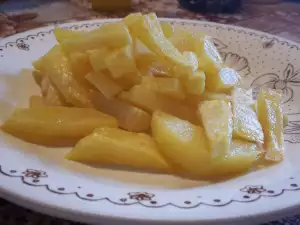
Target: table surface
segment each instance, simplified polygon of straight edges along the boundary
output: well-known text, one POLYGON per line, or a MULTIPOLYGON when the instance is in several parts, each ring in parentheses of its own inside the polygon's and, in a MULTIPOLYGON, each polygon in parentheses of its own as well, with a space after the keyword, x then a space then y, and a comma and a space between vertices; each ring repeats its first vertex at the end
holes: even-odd
MULTIPOLYGON (((219 14, 215 15, 205 15, 189 12, 179 7, 176 0, 137 0, 133 2, 133 7, 132 11, 151 12, 155 12, 159 17, 180 18, 210 21, 222 23, 233 24, 259 30, 277 35, 300 43, 300 4, 290 2, 286 2, 270 5, 245 5, 241 12, 230 15, 219 14)), ((100 18, 114 18, 126 16, 130 11, 123 11, 112 13, 101 13, 91 10, 88 0, 11 0, 4 3, 0 4, 0 39, 11 35, 38 27, 45 26, 50 24, 100 18)), ((65 221, 36 213, 9 203, 4 200, 0 199, 0 224, 15 225, 57 225, 61 224, 66 225, 75 225, 76 223, 65 221)), ((281 220, 268 223, 266 225, 300 225, 300 216, 285 218, 281 220)))

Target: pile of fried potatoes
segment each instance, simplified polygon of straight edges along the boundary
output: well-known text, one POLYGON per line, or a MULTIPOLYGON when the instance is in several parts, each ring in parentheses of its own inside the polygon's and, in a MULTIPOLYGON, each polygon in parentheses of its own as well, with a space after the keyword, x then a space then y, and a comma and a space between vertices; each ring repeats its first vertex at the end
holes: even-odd
POLYGON ((97 29, 87 32, 74 31, 58 28, 53 31, 58 43, 45 55, 33 62, 34 70, 32 74, 41 91, 41 96, 31 96, 29 100, 30 107, 16 109, 9 119, 0 127, 3 131, 29 142, 49 146, 76 146, 66 155, 66 159, 88 163, 99 163, 109 165, 120 165, 171 173, 198 179, 210 179, 245 172, 258 160, 278 162, 284 158, 283 128, 287 118, 282 114, 281 94, 275 90, 264 88, 260 90, 256 101, 253 100, 251 89, 240 88, 241 79, 238 73, 225 65, 211 38, 202 33, 178 27, 173 27, 170 23, 160 22, 154 13, 144 15, 134 12, 118 22, 108 23, 97 29))

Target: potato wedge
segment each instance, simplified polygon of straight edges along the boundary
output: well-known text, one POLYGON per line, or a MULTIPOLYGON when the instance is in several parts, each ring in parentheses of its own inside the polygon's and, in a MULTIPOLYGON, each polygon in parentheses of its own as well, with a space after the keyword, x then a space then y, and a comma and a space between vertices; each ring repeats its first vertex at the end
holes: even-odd
POLYGON ((43 96, 46 96, 48 91, 49 86, 52 85, 50 79, 48 75, 45 75, 41 81, 40 88, 41 86, 41 92, 43 96))
POLYGON ((90 62, 89 55, 86 53, 78 52, 74 52, 69 55, 69 58, 72 71, 73 74, 76 79, 84 79, 85 76, 93 70, 92 66, 90 62))
POLYGON ((208 91, 215 92, 220 92, 229 93, 232 89, 235 86, 239 84, 240 76, 239 78, 239 74, 233 69, 229 68, 227 68, 226 67, 221 69, 216 73, 208 73, 208 75, 206 77, 206 88, 208 91))
POLYGON ((185 98, 185 95, 183 87, 179 79, 177 78, 176 78, 157 77, 156 76, 155 80, 157 88, 157 92, 164 95, 177 99, 182 100, 185 98))
POLYGON ((196 45, 196 48, 195 52, 198 56, 198 68, 203 71, 207 74, 207 78, 209 76, 216 76, 222 68, 223 66, 223 62, 222 58, 214 44, 212 38, 208 36, 205 36, 201 42, 196 45))
POLYGON ((220 178, 228 175, 237 174, 245 172, 250 169, 254 162, 262 156, 261 152, 255 143, 248 142, 241 140, 233 140, 231 145, 230 150, 227 154, 220 156, 211 160, 211 168, 209 172, 209 177, 214 178, 220 178))
POLYGON ((175 27, 173 35, 169 38, 169 39, 174 46, 181 52, 189 51, 194 52, 195 52, 197 48, 196 46, 199 45, 203 45, 204 41, 205 34, 193 30, 193 31, 186 29, 182 27, 175 27))
POLYGON ((164 35, 161 28, 159 23, 155 14, 151 14, 144 16, 139 13, 131 14, 123 19, 124 22, 128 27, 132 35, 141 41, 163 61, 166 61, 171 67, 174 74, 173 75, 177 77, 185 77, 191 74, 193 70, 193 66, 173 45, 164 35))
POLYGON ((199 177, 205 173, 210 163, 210 155, 207 144, 207 140, 204 133, 203 129, 192 124, 188 122, 167 114, 160 111, 155 111, 152 120, 151 124, 152 132, 153 137, 156 142, 159 149, 166 159, 173 165, 176 172, 183 173, 187 173, 194 177, 199 177))
POLYGON ((42 81, 44 77, 43 73, 40 71, 34 70, 32 73, 32 75, 35 81, 38 86, 41 86, 42 81))
POLYGON ((117 79, 123 77, 127 77, 125 78, 138 82, 136 83, 140 83, 141 77, 140 73, 137 69, 135 61, 133 55, 132 50, 132 46, 128 45, 128 46, 122 48, 114 51, 106 56, 104 60, 107 67, 110 71, 114 79, 117 79))
POLYGON ((121 92, 122 90, 122 89, 113 79, 106 75, 100 72, 92 72, 94 73, 89 73, 86 77, 87 80, 93 85, 108 99, 109 99, 115 96, 121 92))
POLYGON ((117 165, 128 166, 140 169, 147 169, 166 172, 170 169, 167 163, 156 148, 155 143, 151 137, 145 134, 139 133, 134 133, 114 128, 99 128, 94 131, 94 133, 79 141, 70 153, 66 155, 67 159, 84 162, 93 163, 102 163, 108 165, 117 165))
POLYGON ((49 76, 50 80, 59 91, 64 97, 67 102, 77 107, 93 107, 88 97, 86 91, 82 87, 76 80, 73 75, 69 61, 67 57, 63 53, 60 46, 54 46, 45 59, 45 70, 49 76))
POLYGON ((58 146, 71 145, 75 144, 78 140, 91 133, 95 128, 104 127, 117 127, 118 125, 117 120, 113 117, 105 114, 93 109, 85 109, 62 107, 41 107, 37 108, 21 109, 16 109, 9 119, 0 128, 5 132, 24 140, 32 143, 44 145, 58 146))
POLYGON ((42 72, 43 71, 44 57, 43 55, 42 57, 41 57, 38 59, 32 62, 32 64, 35 70, 42 72))
POLYGON ((76 39, 76 38, 84 36, 86 34, 85 32, 77 31, 73 31, 68 29, 57 27, 53 30, 53 32, 58 43, 61 43, 66 40, 71 39, 76 39))
POLYGON ((218 156, 227 154, 230 149, 232 137, 232 110, 231 103, 221 100, 213 100, 211 101, 205 101, 199 104, 198 111, 197 109, 197 114, 203 125, 205 130, 205 132, 208 138, 212 155, 213 158, 218 156))
POLYGON ((94 93, 94 100, 93 102, 96 108, 101 111, 116 118, 117 118, 120 127, 126 130, 136 132, 141 132, 148 131, 149 127, 150 127, 151 117, 148 113, 143 110, 120 100, 112 98, 113 99, 107 99, 100 93, 94 93))
POLYGON ((258 120, 256 113, 249 105, 243 104, 233 104, 233 137, 255 142, 262 143, 264 142, 264 136, 263 131, 261 125, 258 120))
POLYGON ((44 96, 44 100, 45 104, 49 105, 50 106, 70 106, 70 104, 66 102, 64 98, 61 94, 52 84, 53 83, 49 83, 49 85, 47 91, 44 96))
POLYGON ((106 56, 110 53, 110 50, 108 48, 104 47, 96 49, 92 50, 89 50, 88 52, 90 63, 92 67, 95 72, 99 72, 107 68, 106 63, 105 65, 105 60, 104 60, 106 56))
POLYGON ((261 123, 264 134, 264 145, 266 152, 265 159, 272 161, 279 161, 283 160, 284 156, 284 149, 283 126, 283 116, 281 102, 281 94, 272 89, 262 88, 259 92, 257 100, 258 114, 258 118, 260 123, 261 123))
POLYGON ((163 32, 166 38, 170 38, 173 34, 174 33, 174 29, 172 25, 168 22, 164 21, 165 22, 161 22, 160 24, 163 32))
POLYGON ((204 91, 199 97, 199 95, 187 94, 186 96, 185 103, 189 106, 193 108, 198 108, 198 106, 201 102, 211 100, 223 100, 228 102, 232 100, 232 97, 223 93, 216 93, 204 91))
POLYGON ((264 136, 263 131, 261 125, 258 120, 257 114, 256 113, 251 106, 254 102, 252 96, 252 90, 247 90, 240 88, 234 88, 232 95, 232 100, 233 122, 233 137, 262 144, 264 141, 264 136))
POLYGON ((61 43, 62 48, 68 55, 72 52, 83 52, 87 50, 91 50, 99 48, 103 46, 115 48, 119 48, 128 45, 132 45, 132 39, 126 26, 121 22, 114 22, 116 23, 111 23, 104 25, 98 29, 93 32, 90 32, 81 37, 74 39, 70 39, 66 40, 61 43))
POLYGON ((198 67, 198 60, 197 56, 194 52, 186 51, 182 53, 184 54, 183 55, 186 59, 193 67, 193 72, 197 71, 198 67))
POLYGON ((188 78, 184 80, 183 81, 183 85, 184 83, 185 90, 188 94, 197 95, 202 95, 205 89, 205 82, 206 78, 205 73, 200 71, 195 71, 197 72, 193 72, 193 74, 188 78))
POLYGON ((145 85, 135 85, 130 91, 126 92, 121 92, 118 96, 118 98, 144 110, 151 113, 156 110, 160 110, 162 111, 178 117, 182 119, 187 120, 194 124, 198 124, 199 123, 194 110, 185 105, 182 101, 157 93, 150 89, 145 85))
POLYGON ((29 107, 32 108, 38 108, 47 106, 47 105, 44 100, 42 96, 32 95, 29 99, 29 107))

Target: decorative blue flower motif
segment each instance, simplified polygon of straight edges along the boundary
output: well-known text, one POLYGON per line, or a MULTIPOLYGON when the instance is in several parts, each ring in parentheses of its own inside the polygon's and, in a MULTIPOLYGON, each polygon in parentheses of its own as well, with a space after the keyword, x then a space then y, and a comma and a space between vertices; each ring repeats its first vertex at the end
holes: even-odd
POLYGON ((254 91, 256 91, 260 89, 258 88, 265 87, 280 90, 282 91, 282 103, 286 103, 290 101, 293 97, 293 90, 290 86, 300 86, 300 70, 294 71, 294 67, 292 64, 288 64, 287 68, 284 70, 282 79, 279 75, 272 73, 265 74, 260 76, 253 81, 251 85, 254 89, 254 91))

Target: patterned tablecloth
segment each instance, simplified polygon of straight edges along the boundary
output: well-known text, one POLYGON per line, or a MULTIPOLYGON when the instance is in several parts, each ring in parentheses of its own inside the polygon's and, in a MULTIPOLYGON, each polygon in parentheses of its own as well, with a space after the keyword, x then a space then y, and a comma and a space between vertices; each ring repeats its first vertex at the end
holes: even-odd
MULTIPOLYGON (((290 2, 286 2, 270 5, 245 5, 239 14, 225 15, 220 14, 214 15, 205 15, 189 12, 179 7, 176 0, 136 0, 133 4, 133 11, 150 12, 155 12, 159 17, 180 18, 211 21, 215 22, 233 24, 240 26, 252 28, 281 36, 300 43, 300 4, 290 2)), ((49 24, 99 18, 111 18, 122 17, 130 12, 121 11, 113 13, 101 13, 91 10, 88 0, 5 0, 7 1, 0 0, 0 39, 4 37, 38 27, 49 25, 49 24)), ((19 207, 4 200, 0 199, 0 224, 13 225, 61 225, 75 225, 76 223, 65 221, 47 216, 19 207)), ((285 218, 281 220, 268 223, 265 225, 300 225, 300 215, 295 217, 285 218)))

